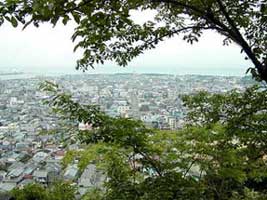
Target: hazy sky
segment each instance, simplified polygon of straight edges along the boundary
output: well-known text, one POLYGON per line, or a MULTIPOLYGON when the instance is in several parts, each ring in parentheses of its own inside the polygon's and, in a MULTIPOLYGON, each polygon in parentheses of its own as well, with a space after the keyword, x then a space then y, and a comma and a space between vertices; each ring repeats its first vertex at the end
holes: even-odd
MULTIPOLYGON (((240 54, 240 48, 234 45, 226 47, 222 45, 223 38, 216 33, 206 32, 200 40, 200 42, 193 45, 188 44, 180 38, 176 37, 168 40, 160 44, 156 49, 148 51, 134 60, 125 68, 119 67, 113 63, 109 63, 103 66, 98 66, 95 71, 90 69, 88 73, 107 73, 132 72, 171 73, 180 74, 193 73, 231 75, 244 75, 247 68, 249 67, 250 63, 244 60, 244 55, 240 54)), ((46 72, 50 73, 57 72, 63 72, 72 73, 76 71, 75 68, 76 61, 79 57, 79 53, 74 54, 73 49, 74 45, 70 38, 73 32, 73 26, 66 26, 60 25, 54 28, 48 24, 42 24, 39 28, 29 27, 26 30, 22 31, 21 27, 15 29, 6 23, 0 27, 0 71, 12 69, 25 70, 23 71, 46 72)))

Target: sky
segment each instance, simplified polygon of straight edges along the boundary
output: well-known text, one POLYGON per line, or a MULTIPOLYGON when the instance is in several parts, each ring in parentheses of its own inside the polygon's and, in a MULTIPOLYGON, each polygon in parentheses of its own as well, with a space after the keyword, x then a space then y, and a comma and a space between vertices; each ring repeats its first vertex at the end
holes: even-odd
MULTIPOLYGON (((108 63, 103 66, 97 66, 95 70, 89 69, 87 73, 157 73, 180 74, 201 74, 224 75, 236 75, 241 76, 245 75, 246 69, 251 66, 250 62, 244 60, 244 54, 240 54, 240 48, 233 44, 230 46, 222 46, 223 37, 213 32, 208 31, 200 38, 200 42, 191 45, 182 40, 181 37, 175 37, 167 40, 159 44, 157 48, 146 52, 135 59, 125 68, 117 66, 115 63, 108 63)), ((0 71, 8 71, 15 70, 27 72, 46 74, 61 73, 78 73, 75 69, 77 59, 81 57, 81 54, 72 52, 75 44, 70 39, 74 29, 74 25, 65 26, 60 24, 54 28, 49 24, 43 24, 38 28, 31 26, 22 31, 22 27, 14 28, 10 25, 5 23, 0 28, 0 71)))

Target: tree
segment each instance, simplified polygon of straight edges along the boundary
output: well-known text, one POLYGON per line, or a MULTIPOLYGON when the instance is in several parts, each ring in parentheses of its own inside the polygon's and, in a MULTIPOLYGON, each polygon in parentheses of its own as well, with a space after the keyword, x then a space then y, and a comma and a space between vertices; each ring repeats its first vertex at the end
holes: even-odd
POLYGON ((67 183, 61 182, 55 182, 51 187, 47 189, 47 191, 49 195, 49 200, 75 200, 75 188, 67 183))
POLYGON ((192 96, 184 96, 183 100, 188 110, 188 120, 189 124, 180 131, 159 131, 147 128, 139 121, 121 118, 113 118, 106 116, 98 110, 91 110, 85 105, 80 105, 72 100, 71 95, 65 93, 55 84, 45 83, 41 88, 50 91, 51 100, 47 102, 57 113, 70 120, 92 124, 92 130, 78 130, 78 135, 81 141, 87 145, 84 151, 65 159, 65 165, 79 159, 79 168, 82 172, 90 163, 94 163, 97 167, 107 178, 103 186, 99 188, 93 188, 82 198, 104 200, 109 199, 134 199, 138 200, 161 199, 171 200, 180 199, 217 199, 221 200, 232 199, 267 199, 266 184, 267 179, 266 172, 267 153, 266 148, 267 142, 266 138, 267 98, 266 88, 255 86, 247 89, 243 92, 233 91, 223 94, 212 94, 201 92, 192 96), (96 116, 97 120, 93 120, 92 115, 96 116))
MULTIPOLYGON (((194 163, 202 162, 199 164, 206 173, 205 178, 218 198, 222 196, 226 196, 229 191, 239 191, 244 190, 240 193, 246 193, 246 189, 259 192, 266 191, 266 176, 264 172, 266 169, 266 146, 267 142, 265 136, 266 132, 267 116, 266 102, 267 98, 266 88, 262 88, 258 86, 254 86, 241 93, 237 91, 232 91, 225 94, 210 94, 202 92, 194 96, 185 96, 183 99, 189 110, 188 121, 190 124, 194 124, 195 127, 188 127, 192 130, 185 136, 184 141, 190 141, 190 149, 194 149, 190 154, 198 159, 194 163)), ((266 197, 255 198, 262 199, 266 197)))
POLYGON ((11 192, 13 198, 17 200, 49 200, 48 195, 44 187, 41 186, 36 184, 30 184, 21 189, 13 189, 11 192))
POLYGON ((27 185, 20 189, 18 188, 13 189, 11 192, 12 199, 19 200, 75 200, 75 188, 66 183, 60 182, 58 182, 48 188, 44 188, 43 186, 36 184, 31 184, 27 185))
POLYGON ((0 2, 0 25, 5 21, 9 21, 15 28, 20 22, 26 27, 32 23, 38 27, 41 22, 48 22, 56 25, 59 20, 66 24, 73 19, 78 24, 71 39, 77 42, 75 49, 80 48, 84 49, 83 57, 77 63, 77 68, 87 70, 89 66, 93 67, 98 63, 103 63, 107 60, 111 60, 116 62, 120 65, 125 66, 131 60, 148 49, 152 49, 161 41, 179 34, 183 35, 185 40, 191 43, 198 41, 204 30, 214 30, 225 37, 224 44, 226 45, 233 42, 239 45, 242 52, 246 53, 246 58, 250 59, 254 66, 248 69, 256 79, 267 81, 267 2, 263 0, 181 0, 105 0, 101 1, 97 0, 84 0, 80 1, 74 0, 53 0, 45 1, 33 0, 29 1, 19 0, 5 0, 0 2), (154 19, 143 24, 137 24, 131 17, 131 11, 137 11, 154 10, 156 14, 154 19))

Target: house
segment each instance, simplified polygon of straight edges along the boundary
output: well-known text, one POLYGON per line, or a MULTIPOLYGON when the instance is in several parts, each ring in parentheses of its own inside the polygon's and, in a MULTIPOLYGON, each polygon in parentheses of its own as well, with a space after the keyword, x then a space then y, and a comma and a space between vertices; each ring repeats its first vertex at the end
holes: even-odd
POLYGON ((33 179, 25 179, 17 185, 19 186, 17 187, 22 188, 29 184, 34 184, 35 183, 33 179))
POLYGON ((89 164, 82 174, 78 181, 79 188, 78 189, 78 190, 81 195, 85 194, 85 193, 89 188, 94 187, 102 187, 103 184, 106 178, 106 176, 101 171, 97 170, 95 165, 91 164, 89 164))
POLYGON ((14 169, 8 173, 8 176, 13 179, 13 178, 17 178, 22 175, 25 169, 25 168, 26 167, 22 166, 20 167, 19 167, 15 169, 14 169))
POLYGON ((0 192, 9 192, 10 191, 16 187, 16 183, 15 183, 3 182, 5 183, 0 183, 0 192))
POLYGON ((8 168, 8 172, 7 177, 12 178, 10 179, 15 179, 20 177, 23 173, 25 169, 25 164, 24 164, 20 162, 16 162, 14 163, 8 168))
POLYGON ((28 163, 27 166, 26 166, 23 174, 26 175, 32 175, 32 174, 37 167, 34 163, 28 163))
POLYGON ((53 153, 55 160, 59 160, 63 159, 64 155, 65 155, 65 151, 63 150, 59 150, 53 153))
POLYGON ((33 176, 34 180, 38 183, 46 185, 48 184, 48 172, 45 170, 36 170, 35 172, 34 170, 33 176))
MULTIPOLYGON (((50 160, 46 163, 45 169, 48 173, 48 180, 47 178, 48 184, 51 184, 59 180, 60 178, 61 180, 61 166, 59 162, 50 162, 50 160)), ((56 159, 55 161, 57 161, 56 159)))
POLYGON ((37 153, 33 156, 33 161, 37 163, 39 163, 46 160, 48 156, 48 154, 44 152, 41 151, 37 153))
POLYGON ((75 165, 70 165, 67 167, 63 177, 64 177, 64 180, 72 181, 76 179, 78 174, 78 168, 77 164, 73 164, 75 165))

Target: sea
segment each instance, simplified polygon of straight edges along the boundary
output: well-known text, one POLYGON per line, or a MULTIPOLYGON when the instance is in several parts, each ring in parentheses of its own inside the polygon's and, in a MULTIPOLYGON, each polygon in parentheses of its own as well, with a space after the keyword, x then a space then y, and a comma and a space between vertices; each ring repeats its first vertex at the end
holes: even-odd
POLYGON ((118 70, 114 71, 114 69, 110 71, 107 67, 104 71, 104 69, 98 69, 94 70, 89 68, 86 72, 78 71, 73 68, 73 70, 68 69, 66 70, 60 70, 56 69, 52 70, 39 70, 33 69, 35 70, 20 71, 12 72, 14 71, 2 72, 0 70, 0 80, 24 79, 40 77, 52 77, 68 75, 79 75, 94 74, 105 74, 128 73, 132 73, 143 74, 141 73, 150 74, 158 74, 181 75, 200 75, 223 76, 237 76, 242 77, 246 75, 246 68, 242 69, 228 68, 221 69, 223 68, 206 69, 200 68, 199 69, 195 68, 166 68, 166 70, 159 69, 151 70, 143 69, 139 67, 138 70, 131 68, 126 68, 118 67, 118 70))

